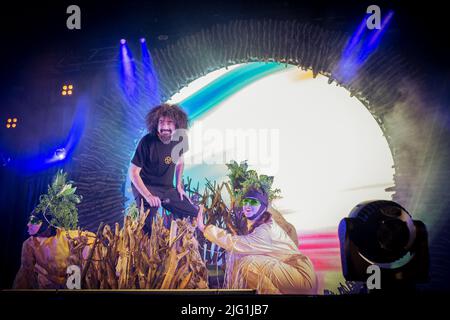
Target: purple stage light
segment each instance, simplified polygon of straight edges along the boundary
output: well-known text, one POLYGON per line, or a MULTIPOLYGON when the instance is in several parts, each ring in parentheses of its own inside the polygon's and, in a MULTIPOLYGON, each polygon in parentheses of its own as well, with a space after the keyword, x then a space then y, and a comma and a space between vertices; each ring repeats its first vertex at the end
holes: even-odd
POLYGON ((144 38, 140 38, 140 42, 143 43, 147 42, 146 41, 146 39, 144 38))
POLYGON ((121 45, 124 45, 126 43, 126 39, 121 39, 120 42, 121 45))

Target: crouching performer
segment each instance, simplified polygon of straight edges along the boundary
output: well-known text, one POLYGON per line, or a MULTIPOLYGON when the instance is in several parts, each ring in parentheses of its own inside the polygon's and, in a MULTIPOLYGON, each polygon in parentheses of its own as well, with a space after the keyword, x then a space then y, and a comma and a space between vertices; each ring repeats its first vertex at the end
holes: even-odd
POLYGON ((317 280, 313 266, 309 258, 300 253, 296 245, 281 227, 272 219, 271 214, 267 211, 270 199, 265 191, 255 188, 251 188, 245 194, 242 201, 243 212, 247 220, 249 231, 247 235, 233 235, 213 225, 204 226, 203 213, 203 207, 200 208, 197 219, 198 228, 203 232, 205 238, 223 248, 227 251, 227 259, 225 281, 226 287, 232 289, 253 289, 262 294, 315 294, 317 290, 317 280))
POLYGON ((86 240, 86 245, 82 253, 84 259, 87 258, 89 251, 92 247, 95 240, 95 234, 89 231, 71 230, 66 230, 55 226, 50 223, 48 218, 42 213, 36 213, 32 212, 27 225, 30 237, 24 241, 22 248, 21 259, 21 265, 16 275, 13 285, 13 289, 66 289, 67 269, 71 262, 71 247, 70 240, 82 237, 86 240))
MULTIPOLYGON (((160 206, 171 212, 175 218, 196 217, 198 209, 187 195, 182 182, 184 164, 183 159, 183 154, 187 149, 188 140, 179 142, 174 136, 187 129, 187 114, 177 105, 162 104, 151 109, 146 118, 148 133, 140 140, 131 163, 129 174, 131 181, 132 191, 138 208, 143 204, 145 210, 149 210, 149 215, 143 230, 151 235, 152 222, 160 206), (175 174, 176 189, 173 184, 175 174)), ((182 139, 187 139, 186 135, 181 135, 182 139)))

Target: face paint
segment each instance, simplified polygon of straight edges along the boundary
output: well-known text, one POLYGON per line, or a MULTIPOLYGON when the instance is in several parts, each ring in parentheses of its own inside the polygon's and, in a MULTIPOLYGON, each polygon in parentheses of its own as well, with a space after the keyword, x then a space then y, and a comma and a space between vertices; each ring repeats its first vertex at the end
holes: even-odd
POLYGON ((27 225, 28 229, 29 236, 33 236, 38 233, 42 225, 42 220, 40 220, 36 217, 33 215, 31 215, 29 221, 27 225))
POLYGON ((242 202, 243 212, 247 219, 252 220, 256 220, 260 215, 266 211, 267 207, 261 204, 257 199, 250 198, 246 198, 242 200, 242 202))
POLYGON ((34 224, 34 225, 42 223, 42 220, 38 219, 36 216, 32 215, 31 214, 29 221, 30 224, 34 224))
POLYGON ((260 202, 256 199, 248 198, 246 198, 242 200, 242 206, 246 206, 247 205, 252 206, 256 206, 260 205, 260 202))

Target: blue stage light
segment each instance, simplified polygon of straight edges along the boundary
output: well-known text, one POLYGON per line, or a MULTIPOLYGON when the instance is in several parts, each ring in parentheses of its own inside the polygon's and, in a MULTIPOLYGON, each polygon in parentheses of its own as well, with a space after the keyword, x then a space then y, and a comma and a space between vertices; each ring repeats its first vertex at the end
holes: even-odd
POLYGON ((56 159, 60 160, 64 160, 66 158, 67 154, 66 150, 64 149, 66 148, 61 148, 56 150, 54 155, 56 159))
POLYGON ((120 49, 120 57, 119 62, 120 60, 121 80, 121 84, 125 94, 128 99, 132 99, 136 97, 137 89, 135 69, 135 66, 132 54, 128 44, 125 43, 124 39, 122 39, 120 49))
POLYGON ((369 15, 365 16, 357 29, 347 43, 345 48, 342 53, 341 59, 333 73, 337 79, 344 83, 350 83, 357 75, 359 70, 369 57, 375 50, 379 44, 381 38, 393 17, 394 13, 393 11, 389 11, 383 19, 380 29, 370 30, 367 29, 367 20, 369 15))
POLYGON ((156 70, 154 67, 153 61, 150 52, 149 52, 145 38, 141 38, 141 54, 143 66, 145 86, 145 94, 150 98, 149 104, 157 104, 160 100, 159 88, 158 77, 156 70))

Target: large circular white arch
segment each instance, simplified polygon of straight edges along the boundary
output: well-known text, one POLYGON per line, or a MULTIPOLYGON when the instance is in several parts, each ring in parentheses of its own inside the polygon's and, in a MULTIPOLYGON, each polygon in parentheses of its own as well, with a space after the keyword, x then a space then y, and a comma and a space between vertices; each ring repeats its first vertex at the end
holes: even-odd
MULTIPOLYGON (((373 199, 391 199, 391 193, 384 190, 394 185, 393 157, 387 142, 378 124, 364 105, 344 88, 328 84, 328 78, 324 76, 312 77, 312 73, 295 68, 288 68, 263 78, 247 86, 196 119, 190 129, 190 150, 186 155, 185 176, 189 176, 202 185, 206 179, 220 181, 225 180, 226 168, 224 164, 231 159, 238 161, 248 160, 250 167, 261 173, 275 176, 274 186, 281 189, 283 198, 273 203, 299 231, 335 230, 341 218, 345 217, 358 202, 373 199)), ((168 102, 179 102, 238 65, 218 70, 196 80, 184 88, 168 102)))

